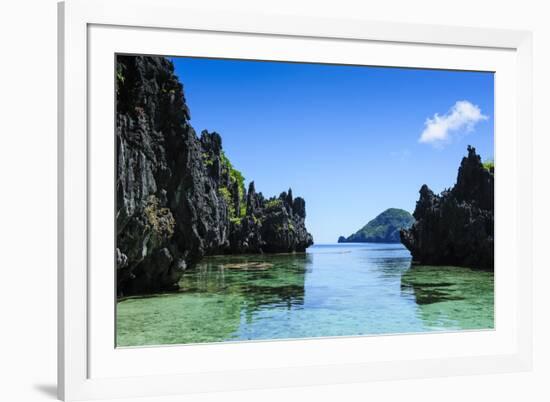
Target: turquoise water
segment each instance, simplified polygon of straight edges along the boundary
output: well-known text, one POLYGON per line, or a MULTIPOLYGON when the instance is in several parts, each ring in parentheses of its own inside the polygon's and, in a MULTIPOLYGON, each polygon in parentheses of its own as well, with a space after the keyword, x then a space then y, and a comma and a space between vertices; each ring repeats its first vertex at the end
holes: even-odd
POLYGON ((364 244, 315 245, 302 254, 219 256, 205 258, 195 270, 186 272, 180 283, 181 292, 125 299, 117 303, 117 346, 130 346, 338 336, 346 336, 460 330, 489 329, 494 327, 493 273, 454 267, 411 266, 410 253, 400 244, 364 244))

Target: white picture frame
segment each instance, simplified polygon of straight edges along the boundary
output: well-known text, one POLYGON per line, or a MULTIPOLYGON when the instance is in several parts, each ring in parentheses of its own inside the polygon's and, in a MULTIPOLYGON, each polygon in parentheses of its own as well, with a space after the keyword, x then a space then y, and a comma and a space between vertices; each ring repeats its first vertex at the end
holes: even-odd
POLYGON ((59 4, 59 241, 58 382, 59 398, 66 400, 156 396, 184 393, 308 385, 529 370, 532 360, 531 311, 532 230, 532 185, 531 80, 532 38, 530 32, 351 20, 329 20, 291 16, 217 13, 189 7, 176 0, 69 0, 59 4), (121 349, 115 349, 112 339, 115 298, 100 297, 114 293, 112 271, 100 269, 102 258, 112 262, 112 211, 108 193, 114 188, 100 184, 112 177, 112 166, 102 161, 114 160, 113 133, 113 76, 110 64, 116 52, 155 54, 190 55, 330 62, 496 71, 496 151, 501 178, 496 177, 496 232, 499 236, 498 216, 508 215, 508 227, 496 243, 496 327, 494 331, 302 340, 121 349))

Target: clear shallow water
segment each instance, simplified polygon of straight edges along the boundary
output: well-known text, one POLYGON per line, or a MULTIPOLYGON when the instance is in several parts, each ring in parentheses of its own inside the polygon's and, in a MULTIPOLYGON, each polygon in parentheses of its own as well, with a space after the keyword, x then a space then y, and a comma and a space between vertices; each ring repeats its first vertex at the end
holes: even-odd
POLYGON ((332 336, 344 336, 494 328, 493 273, 454 267, 411 266, 410 253, 400 244, 365 244, 314 245, 303 254, 255 255, 239 256, 215 256, 204 259, 195 270, 187 272, 181 281, 182 292, 125 299, 117 303, 117 346, 131 346, 332 336))

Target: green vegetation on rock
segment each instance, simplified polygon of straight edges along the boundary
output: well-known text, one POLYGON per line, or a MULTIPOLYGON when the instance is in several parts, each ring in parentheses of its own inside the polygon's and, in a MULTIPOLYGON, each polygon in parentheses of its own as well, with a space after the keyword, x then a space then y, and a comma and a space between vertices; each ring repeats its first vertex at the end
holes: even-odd
POLYGON ((146 207, 144 208, 144 212, 146 219, 146 227, 152 229, 154 233, 162 237, 169 238, 174 234, 175 226, 175 220, 169 208, 160 207, 160 202, 155 195, 150 195, 148 199, 146 207))
POLYGON ((392 243, 400 243, 400 238, 399 233, 401 229, 407 229, 411 227, 415 220, 410 213, 404 210, 395 208, 391 208, 386 210, 370 221, 361 229, 348 237, 341 236, 338 240, 339 243, 354 242, 392 243))
POLYGON ((214 160, 208 153, 204 152, 202 154, 203 161, 206 167, 210 167, 213 166, 214 162, 214 160))
POLYGON ((125 78, 123 72, 123 67, 121 64, 117 64, 116 75, 118 84, 123 84, 125 80, 125 78))
MULTIPOLYGON (((231 222, 235 224, 240 224, 242 219, 246 214, 246 199, 245 184, 244 186, 245 179, 241 172, 235 168, 222 150, 220 153, 222 171, 228 172, 229 178, 229 188, 225 187, 220 187, 218 190, 225 200, 229 209, 229 217, 231 222), (233 194, 236 187, 238 194, 233 194)), ((203 156, 206 166, 213 163, 208 158, 203 156)))
POLYGON ((488 170, 489 172, 493 173, 494 171, 494 162, 492 159, 488 159, 490 160, 487 160, 482 164, 484 168, 488 170))
MULTIPOLYGON (((232 205, 231 198, 231 194, 227 187, 220 187, 218 190, 218 192, 224 199, 231 209, 232 205)), ((233 207, 233 211, 234 213, 234 209, 233 207)))
POLYGON ((241 172, 234 167, 228 158, 222 150, 220 154, 223 168, 227 169, 229 173, 231 183, 237 183, 239 192, 239 199, 243 199, 245 192, 245 179, 241 172))
POLYGON ((276 208, 282 205, 282 200, 277 198, 273 199, 271 199, 266 202, 266 208, 269 209, 276 208))

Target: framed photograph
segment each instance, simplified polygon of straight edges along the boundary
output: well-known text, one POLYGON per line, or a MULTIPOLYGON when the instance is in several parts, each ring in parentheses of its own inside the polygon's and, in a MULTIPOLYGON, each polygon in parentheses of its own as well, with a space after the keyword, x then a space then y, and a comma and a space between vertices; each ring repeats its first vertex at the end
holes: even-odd
POLYGON ((531 366, 532 171, 531 166, 531 37, 530 32, 348 20, 324 20, 297 16, 228 14, 183 7, 180 1, 72 0, 59 4, 59 397, 65 400, 145 396, 528 370, 531 366))

